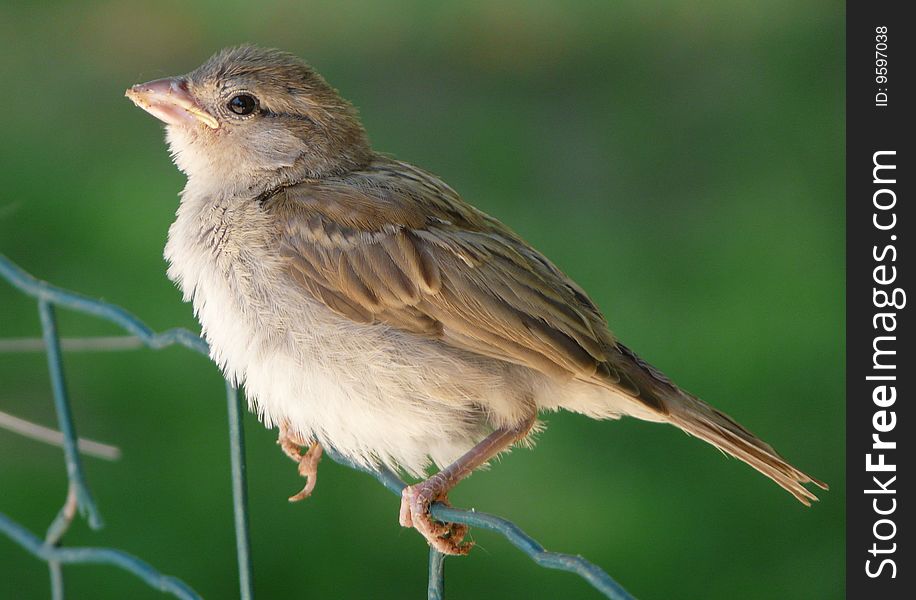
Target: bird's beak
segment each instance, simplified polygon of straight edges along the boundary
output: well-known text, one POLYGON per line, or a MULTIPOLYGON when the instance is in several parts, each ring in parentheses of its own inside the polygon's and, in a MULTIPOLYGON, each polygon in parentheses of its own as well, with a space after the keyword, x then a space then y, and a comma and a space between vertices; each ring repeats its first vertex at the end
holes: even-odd
POLYGON ((200 123, 212 129, 217 129, 219 125, 218 121, 210 114, 202 109, 188 89, 186 81, 180 78, 164 78, 132 86, 125 94, 136 105, 167 124, 188 126, 200 123))

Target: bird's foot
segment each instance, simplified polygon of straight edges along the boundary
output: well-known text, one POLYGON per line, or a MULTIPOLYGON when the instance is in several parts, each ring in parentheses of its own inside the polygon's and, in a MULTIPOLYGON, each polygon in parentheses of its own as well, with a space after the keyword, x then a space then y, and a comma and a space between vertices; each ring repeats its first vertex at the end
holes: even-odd
POLYGON ((307 442, 294 433, 290 431, 288 425, 281 423, 278 443, 285 454, 298 464, 298 474, 307 480, 302 490, 289 498, 289 502, 297 502, 307 498, 312 494, 317 482, 317 472, 319 463, 323 453, 322 446, 317 442, 307 442), (307 447, 306 453, 302 454, 302 449, 307 447))
POLYGON ((454 523, 445 523, 435 520, 429 513, 432 502, 440 502, 449 506, 444 484, 435 476, 417 484, 405 487, 402 491, 399 521, 402 526, 414 528, 425 537, 430 546, 443 554, 452 555, 466 555, 475 544, 463 541, 468 531, 467 525, 454 523))

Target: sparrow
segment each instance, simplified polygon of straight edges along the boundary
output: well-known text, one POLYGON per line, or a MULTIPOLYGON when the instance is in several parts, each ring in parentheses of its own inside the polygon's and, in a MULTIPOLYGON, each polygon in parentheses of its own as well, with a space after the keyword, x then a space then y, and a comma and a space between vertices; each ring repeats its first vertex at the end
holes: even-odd
POLYGON ((417 529, 437 551, 464 555, 471 547, 465 526, 433 520, 429 508, 471 472, 541 429, 538 413, 563 409, 598 419, 630 417, 674 426, 749 464, 807 505, 817 498, 805 485, 828 486, 793 467, 771 447, 731 418, 681 388, 612 335, 600 310, 584 290, 507 226, 472 206, 436 175, 373 151, 354 107, 305 62, 283 51, 247 45, 221 50, 189 74, 133 85, 125 96, 164 123, 171 157, 187 179, 164 252, 170 276, 193 307, 214 360, 233 383, 244 386, 250 407, 268 428, 279 427, 279 444, 308 482, 292 501, 312 494, 323 447, 367 468, 388 467, 422 480, 403 489, 399 524, 417 529), (423 479, 431 464, 439 471, 423 479))

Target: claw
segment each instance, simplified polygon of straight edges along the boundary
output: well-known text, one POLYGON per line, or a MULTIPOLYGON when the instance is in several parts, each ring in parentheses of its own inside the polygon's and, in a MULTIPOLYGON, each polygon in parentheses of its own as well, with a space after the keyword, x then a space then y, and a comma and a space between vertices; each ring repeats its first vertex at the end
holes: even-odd
POLYGON ((310 444, 292 431, 286 422, 279 423, 279 433, 277 441, 284 453, 292 460, 298 463, 301 457, 301 449, 310 444))
POLYGON ((297 502, 307 498, 312 494, 317 482, 317 471, 319 463, 323 453, 322 447, 317 441, 310 445, 308 450, 305 454, 300 456, 298 469, 299 475, 307 480, 306 484, 300 492, 288 498, 289 502, 297 502))
POLYGON ((323 453, 322 446, 317 442, 308 443, 297 435, 290 431, 289 426, 285 423, 281 423, 279 429, 278 443, 285 454, 291 459, 298 463, 298 474, 308 481, 301 491, 288 498, 289 502, 297 502, 308 498, 314 490, 317 482, 317 468, 323 453), (301 452, 302 448, 308 446, 308 450, 303 454, 301 452))
POLYGON ((432 502, 436 501, 449 505, 446 494, 438 492, 436 483, 427 480, 416 485, 405 487, 402 493, 402 499, 399 516, 400 524, 405 527, 412 527, 425 537, 430 546, 443 554, 452 555, 466 555, 473 546, 473 542, 463 542, 469 528, 463 524, 441 522, 434 519, 429 512, 432 502))

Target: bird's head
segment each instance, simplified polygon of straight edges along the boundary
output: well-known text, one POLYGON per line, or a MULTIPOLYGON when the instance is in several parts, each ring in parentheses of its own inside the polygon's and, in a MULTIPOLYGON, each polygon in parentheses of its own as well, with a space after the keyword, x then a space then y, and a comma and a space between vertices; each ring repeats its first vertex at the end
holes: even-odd
POLYGON ((367 163, 371 152, 355 109, 302 60, 285 52, 251 46, 241 46, 220 51, 195 70, 185 75, 161 79, 133 86, 125 93, 134 103, 165 123, 168 143, 176 165, 192 179, 219 181, 222 186, 264 188, 308 178, 316 178, 343 173, 367 163))

